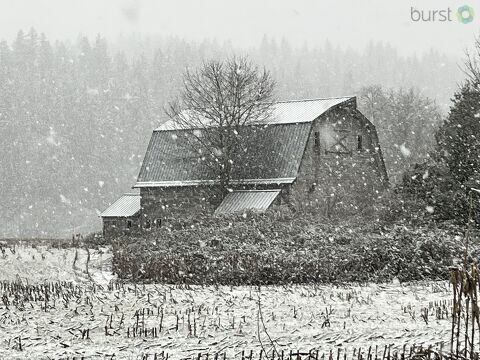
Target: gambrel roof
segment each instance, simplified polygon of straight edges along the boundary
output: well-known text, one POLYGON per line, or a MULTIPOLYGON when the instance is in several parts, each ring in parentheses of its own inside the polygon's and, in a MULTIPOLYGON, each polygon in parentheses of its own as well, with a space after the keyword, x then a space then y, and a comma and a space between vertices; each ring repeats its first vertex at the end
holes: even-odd
MULTIPOLYGON (((244 126, 244 136, 255 139, 242 156, 242 167, 236 167, 234 161, 232 173, 232 183, 253 184, 277 184, 292 183, 297 175, 313 121, 334 107, 355 101, 354 97, 319 99, 279 102, 274 105, 273 116, 267 121, 259 125, 244 126)), ((212 184, 218 181, 207 166, 201 161, 200 157, 185 145, 185 137, 195 130, 189 129, 176 130, 171 120, 153 131, 135 187, 151 187, 188 186, 206 184, 212 184)))

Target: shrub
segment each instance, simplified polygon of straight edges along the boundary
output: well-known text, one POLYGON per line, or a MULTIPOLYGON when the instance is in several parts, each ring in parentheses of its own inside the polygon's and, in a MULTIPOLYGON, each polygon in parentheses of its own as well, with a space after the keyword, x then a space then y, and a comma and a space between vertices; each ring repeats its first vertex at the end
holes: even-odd
POLYGON ((264 214, 250 214, 246 216, 198 218, 190 223, 191 218, 179 221, 170 228, 162 228, 141 238, 118 237, 113 243, 114 257, 114 270, 120 277, 136 281, 197 284, 287 284, 292 283, 389 281, 396 277, 402 281, 429 279, 447 279, 454 258, 461 253, 462 244, 455 240, 456 231, 425 227, 419 230, 400 226, 387 228, 374 221, 365 225, 365 220, 333 223, 313 215, 282 212, 272 212, 264 214))

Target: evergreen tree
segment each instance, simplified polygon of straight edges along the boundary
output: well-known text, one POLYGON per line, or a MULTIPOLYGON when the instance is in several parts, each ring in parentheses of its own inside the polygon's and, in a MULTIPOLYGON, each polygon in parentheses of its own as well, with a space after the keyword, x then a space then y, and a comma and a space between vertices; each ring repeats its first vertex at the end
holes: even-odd
POLYGON ((437 149, 438 157, 446 163, 455 179, 462 184, 468 181, 478 182, 480 179, 480 90, 479 83, 471 81, 467 81, 454 96, 453 103, 448 118, 441 127, 437 133, 436 138, 438 145, 437 149))

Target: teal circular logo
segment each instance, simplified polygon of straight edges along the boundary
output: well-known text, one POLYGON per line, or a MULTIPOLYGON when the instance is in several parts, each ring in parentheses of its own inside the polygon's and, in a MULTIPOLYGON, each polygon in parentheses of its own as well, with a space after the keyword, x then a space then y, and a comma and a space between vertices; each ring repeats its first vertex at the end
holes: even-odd
POLYGON ((457 11, 457 15, 458 21, 464 24, 467 24, 473 21, 474 16, 474 12, 473 8, 467 5, 466 5, 459 7, 457 11))

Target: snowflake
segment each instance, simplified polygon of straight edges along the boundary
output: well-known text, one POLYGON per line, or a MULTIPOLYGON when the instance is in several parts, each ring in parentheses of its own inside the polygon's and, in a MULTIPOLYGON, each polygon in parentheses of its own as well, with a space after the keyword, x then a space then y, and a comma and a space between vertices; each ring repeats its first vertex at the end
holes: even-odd
POLYGON ((406 147, 404 143, 400 145, 400 150, 403 156, 407 157, 411 156, 411 150, 406 147))

